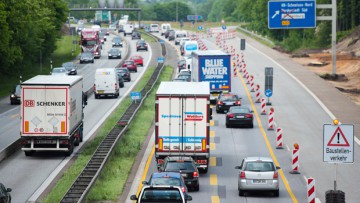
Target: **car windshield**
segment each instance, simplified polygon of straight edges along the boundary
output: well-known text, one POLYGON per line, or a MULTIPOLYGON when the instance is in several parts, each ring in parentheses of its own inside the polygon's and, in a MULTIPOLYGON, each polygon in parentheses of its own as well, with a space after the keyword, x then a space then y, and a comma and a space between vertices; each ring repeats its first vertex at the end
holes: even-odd
POLYGON ((119 51, 116 49, 112 49, 108 52, 114 53, 118 53, 119 51))
POLYGON ((162 178, 157 178, 151 179, 150 184, 151 185, 165 185, 180 186, 180 180, 178 178, 164 177, 160 177, 162 178))
POLYGON ((97 41, 95 40, 83 40, 82 42, 82 46, 93 46, 97 45, 97 41))
POLYGON ((67 63, 63 63, 62 66, 66 68, 67 67, 74 67, 75 66, 73 62, 69 62, 67 63))
POLYGON ((125 64, 129 65, 133 65, 134 63, 134 61, 126 61, 125 64))
POLYGON ((234 95, 222 95, 221 98, 222 101, 232 101, 237 100, 236 96, 234 95))
POLYGON ((14 93, 18 95, 20 95, 21 91, 20 85, 16 85, 14 93))
POLYGON ((116 42, 121 42, 121 38, 114 38, 113 41, 116 42))
POLYGON ((170 202, 183 202, 182 199, 181 195, 179 190, 169 189, 155 190, 157 189, 150 189, 144 191, 140 199, 141 199, 141 202, 158 202, 163 201, 170 202))
POLYGON ((231 108, 230 111, 232 113, 250 113, 250 110, 246 108, 231 108))
POLYGON ((275 171, 275 170, 274 166, 272 162, 255 161, 253 162, 247 162, 245 167, 245 171, 249 171, 262 172, 275 171))
POLYGON ((54 68, 52 71, 52 73, 65 73, 66 72, 65 68, 54 68))
POLYGON ((134 60, 140 59, 140 56, 132 56, 131 59, 134 60))
POLYGON ((195 170, 193 165, 192 162, 186 161, 182 162, 168 162, 166 166, 166 171, 171 171, 188 170, 195 170))
POLYGON ((92 55, 92 54, 88 52, 84 52, 84 54, 83 52, 81 56, 84 57, 91 57, 92 55))

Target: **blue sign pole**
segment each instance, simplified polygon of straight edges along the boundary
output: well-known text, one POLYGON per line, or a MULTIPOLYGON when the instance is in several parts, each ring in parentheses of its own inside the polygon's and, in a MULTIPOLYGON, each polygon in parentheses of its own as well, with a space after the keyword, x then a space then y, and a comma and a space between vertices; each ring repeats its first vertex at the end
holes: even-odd
POLYGON ((268 1, 268 25, 269 29, 278 29, 299 28, 312 28, 316 27, 316 0, 286 0, 284 1, 268 1))

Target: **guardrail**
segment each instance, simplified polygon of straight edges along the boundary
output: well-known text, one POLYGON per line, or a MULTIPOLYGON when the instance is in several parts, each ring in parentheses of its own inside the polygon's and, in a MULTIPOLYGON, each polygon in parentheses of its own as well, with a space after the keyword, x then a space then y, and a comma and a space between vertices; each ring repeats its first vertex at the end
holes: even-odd
POLYGON ((271 43, 269 44, 274 45, 274 42, 273 42, 267 38, 264 37, 255 33, 254 31, 250 31, 246 29, 239 26, 237 28, 242 31, 252 36, 260 39, 267 42, 267 43, 271 43))
MULTIPOLYGON (((90 190, 92 186, 95 182, 107 161, 116 143, 122 136, 128 127, 130 123, 143 103, 145 99, 153 88, 159 76, 164 65, 163 63, 158 63, 158 64, 148 82, 145 86, 141 91, 141 95, 144 95, 139 102, 132 102, 125 112, 118 121, 117 123, 106 137, 99 146, 86 166, 81 173, 74 182, 62 199, 61 202, 65 203, 70 202, 83 202, 87 194, 90 190)), ((162 54, 165 55, 166 53, 164 44, 161 44, 162 50, 162 54)))

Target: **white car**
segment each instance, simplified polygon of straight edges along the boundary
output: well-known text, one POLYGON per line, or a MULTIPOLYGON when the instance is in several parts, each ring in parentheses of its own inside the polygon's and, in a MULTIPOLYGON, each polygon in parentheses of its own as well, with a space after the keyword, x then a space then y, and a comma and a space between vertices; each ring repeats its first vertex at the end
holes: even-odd
POLYGON ((275 197, 279 197, 279 187, 278 172, 277 170, 281 167, 276 166, 271 158, 265 157, 248 157, 242 160, 241 166, 236 166, 235 169, 239 169, 238 182, 238 188, 239 196, 244 196, 244 192, 255 191, 272 191, 275 197))
POLYGON ((65 75, 65 76, 69 74, 68 73, 66 69, 67 68, 61 67, 55 67, 57 68, 53 68, 51 74, 52 75, 58 76, 65 75))
POLYGON ((178 186, 160 185, 156 185, 148 186, 150 185, 145 185, 141 190, 139 196, 133 195, 130 196, 130 200, 134 200, 138 203, 153 202, 153 203, 158 202, 170 203, 171 202, 181 203, 185 203, 192 200, 191 196, 183 193, 181 188, 178 186))

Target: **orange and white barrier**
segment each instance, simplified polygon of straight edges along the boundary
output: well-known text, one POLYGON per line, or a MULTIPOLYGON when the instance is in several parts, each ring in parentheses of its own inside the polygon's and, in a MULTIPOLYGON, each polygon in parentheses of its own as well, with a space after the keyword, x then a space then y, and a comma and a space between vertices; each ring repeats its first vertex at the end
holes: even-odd
POLYGON ((307 181, 307 201, 308 199, 307 203, 315 203, 315 179, 313 178, 308 178, 307 181))
POLYGON ((247 80, 246 84, 250 84, 250 76, 248 72, 245 73, 247 73, 246 76, 246 80, 247 80))
POLYGON ((261 115, 266 115, 266 99, 265 98, 261 98, 261 115))
POLYGON ((255 103, 260 103, 260 86, 258 83, 256 86, 256 91, 255 96, 256 94, 256 99, 255 103))
POLYGON ((268 122, 268 130, 274 130, 274 109, 272 108, 270 108, 268 122))
POLYGON ((250 92, 255 92, 254 85, 254 77, 252 74, 250 77, 250 88, 251 88, 250 92))
POLYGON ((292 174, 300 174, 299 169, 299 148, 297 144, 294 144, 295 148, 292 151, 292 170, 289 172, 292 174))
POLYGON ((276 149, 283 149, 283 135, 282 128, 278 127, 276 130, 277 134, 276 132, 276 149))

